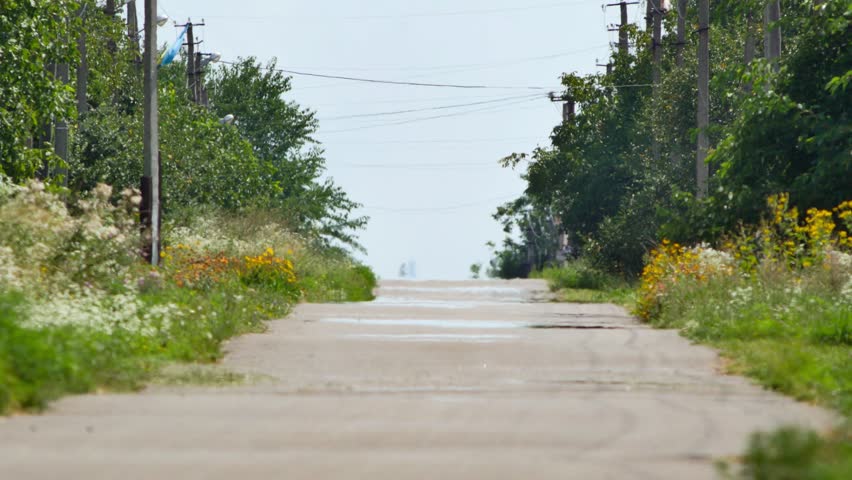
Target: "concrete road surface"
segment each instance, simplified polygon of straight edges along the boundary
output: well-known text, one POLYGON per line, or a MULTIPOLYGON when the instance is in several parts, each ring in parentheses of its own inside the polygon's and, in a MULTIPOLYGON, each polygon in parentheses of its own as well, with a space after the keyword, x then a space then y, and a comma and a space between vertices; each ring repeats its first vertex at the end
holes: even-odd
POLYGON ((60 400, 46 415, 0 419, 0 479, 540 479, 715 479, 713 460, 741 452, 751 431, 792 423, 826 429, 834 419, 828 412, 764 391, 741 378, 719 374, 720 361, 711 349, 691 345, 675 332, 647 329, 616 306, 544 303, 546 285, 537 281, 506 282, 383 282, 377 301, 370 304, 302 305, 292 317, 272 323, 267 333, 240 338, 229 345, 225 368, 262 376, 261 382, 235 387, 151 388, 140 394, 85 396, 60 400))

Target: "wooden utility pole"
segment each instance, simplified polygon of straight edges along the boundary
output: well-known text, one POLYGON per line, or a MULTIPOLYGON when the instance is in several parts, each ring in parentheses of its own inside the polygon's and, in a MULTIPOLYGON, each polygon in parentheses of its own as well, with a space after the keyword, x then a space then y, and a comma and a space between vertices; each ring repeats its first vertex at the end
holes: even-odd
POLYGON ((625 56, 628 54, 629 43, 627 27, 628 23, 628 6, 627 2, 619 2, 620 12, 619 37, 619 52, 625 56))
POLYGON ((781 17, 780 0, 775 0, 768 3, 765 8, 764 17, 764 29, 765 33, 764 42, 764 48, 765 58, 771 62, 776 73, 780 67, 778 60, 781 54, 781 32, 780 28, 777 24, 781 17))
POLYGON ((627 9, 628 5, 635 5, 640 3, 637 1, 630 2, 624 1, 623 2, 606 4, 606 7, 619 6, 620 8, 620 22, 617 26, 617 28, 612 27, 608 28, 608 31, 618 31, 619 35, 619 40, 618 44, 619 52, 622 56, 626 56, 629 51, 628 20, 628 13, 627 9))
POLYGON ((572 123, 576 115, 576 102, 572 96, 568 93, 562 96, 557 96, 555 92, 550 92, 548 96, 552 102, 563 102, 563 123, 572 123))
POLYGON ((192 101, 197 104, 198 103, 197 78, 197 69, 195 49, 195 39, 193 31, 193 25, 190 19, 188 20, 187 27, 187 54, 186 58, 187 70, 187 81, 191 96, 192 101))
POLYGON ((145 232, 150 234, 150 248, 145 248, 145 256, 152 265, 158 265, 159 256, 160 220, 160 176, 158 122, 158 97, 157 86, 158 80, 157 9, 157 0, 145 0, 144 41, 144 123, 143 152, 144 162, 143 175, 141 184, 142 188, 143 200, 140 210, 140 214, 145 232))
POLYGON ((678 7, 677 39, 676 60, 676 64, 679 68, 683 66, 683 53, 686 43, 686 21, 688 5, 688 0, 678 0, 678 7))
POLYGON ((709 34, 710 0, 698 0, 699 16, 698 78, 697 125, 698 131, 696 165, 697 197, 702 198, 708 194, 709 175, 709 168, 706 162, 709 148, 708 128, 709 124, 709 34))

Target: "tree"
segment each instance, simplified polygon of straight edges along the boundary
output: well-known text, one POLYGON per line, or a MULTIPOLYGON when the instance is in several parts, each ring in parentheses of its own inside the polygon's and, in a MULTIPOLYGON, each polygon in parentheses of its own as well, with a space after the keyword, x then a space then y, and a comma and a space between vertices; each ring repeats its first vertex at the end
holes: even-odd
POLYGON ((50 143, 32 142, 41 137, 54 118, 74 118, 74 87, 63 84, 47 68, 50 64, 74 63, 76 56, 76 43, 68 40, 76 38, 78 2, 67 0, 6 0, 0 9, 0 78, 0 172, 18 181, 33 177, 43 165, 58 166, 62 162, 52 153, 50 143))
POLYGON ((290 79, 277 70, 275 60, 263 66, 253 58, 247 58, 217 70, 210 75, 209 86, 212 110, 219 116, 233 114, 236 119, 236 127, 253 146, 254 153, 268 168, 265 183, 270 187, 267 200, 270 207, 277 208, 292 219, 293 226, 350 244, 357 244, 351 231, 364 227, 367 217, 353 217, 352 212, 360 206, 347 197, 344 191, 330 180, 321 178, 325 170, 323 151, 311 137, 318 125, 313 112, 283 98, 291 90, 290 79))

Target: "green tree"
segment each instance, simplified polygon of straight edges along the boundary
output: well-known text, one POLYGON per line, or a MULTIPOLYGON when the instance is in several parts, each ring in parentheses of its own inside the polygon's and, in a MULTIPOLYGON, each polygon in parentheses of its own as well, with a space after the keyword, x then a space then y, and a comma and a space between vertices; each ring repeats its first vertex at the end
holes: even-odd
POLYGON ((264 66, 251 57, 215 71, 210 77, 209 86, 212 110, 219 116, 235 115, 236 127, 253 146, 254 154, 268 166, 265 182, 268 187, 268 206, 278 209, 291 218, 293 226, 356 246, 353 231, 363 227, 367 221, 367 217, 355 217, 351 214, 359 205, 348 198, 345 192, 331 180, 321 178, 325 171, 325 161, 322 150, 311 136, 316 131, 318 124, 313 112, 302 108, 294 102, 285 100, 284 96, 291 90, 290 78, 277 71, 275 59, 264 66))
POLYGON ((41 137, 54 118, 74 118, 74 91, 72 86, 62 84, 47 68, 49 64, 75 63, 76 54, 75 43, 68 40, 75 38, 79 23, 77 13, 80 3, 70 0, 1 0, 0 5, 0 103, 0 171, 18 182, 33 177, 40 168, 47 163, 56 166, 60 161, 52 154, 50 143, 31 142, 41 137))

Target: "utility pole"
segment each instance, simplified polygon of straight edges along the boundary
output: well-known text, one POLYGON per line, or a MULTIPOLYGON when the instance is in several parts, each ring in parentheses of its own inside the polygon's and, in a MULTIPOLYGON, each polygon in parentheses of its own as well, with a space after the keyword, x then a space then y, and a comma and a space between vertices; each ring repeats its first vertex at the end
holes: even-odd
POLYGON ((646 20, 645 29, 646 32, 650 32, 653 27, 653 7, 652 0, 646 0, 646 9, 645 22, 646 20))
POLYGON ((652 38, 653 70, 653 79, 652 83, 656 86, 661 82, 662 41, 661 43, 662 28, 663 10, 661 9, 660 0, 648 0, 649 5, 652 5, 652 13, 653 27, 652 38))
POLYGON ((87 41, 86 30, 85 26, 86 20, 86 8, 85 4, 80 10, 79 15, 85 27, 81 28, 77 41, 77 46, 80 60, 76 70, 76 95, 78 118, 88 112, 88 105, 87 90, 88 76, 87 41))
POLYGON ((567 93, 562 96, 557 96, 555 92, 550 92, 548 96, 551 102, 563 102, 563 123, 572 123, 576 115, 576 103, 573 97, 567 93))
POLYGON ((157 9, 157 0, 145 0, 144 19, 144 28, 145 32, 144 41, 144 123, 143 152, 144 162, 143 175, 141 183, 143 199, 140 209, 140 216, 146 234, 150 234, 150 248, 146 245, 143 253, 153 266, 157 266, 159 258, 160 218, 160 177, 158 119, 158 95, 157 86, 158 80, 157 9))
POLYGON ((195 61, 197 74, 196 75, 198 98, 198 104, 208 108, 209 105, 208 93, 207 91, 205 81, 205 63, 203 60, 203 54, 200 52, 196 52, 196 57, 195 61))
MULTIPOLYGON (((653 91, 655 98, 659 93, 659 85, 661 81, 662 44, 661 40, 663 11, 661 7, 661 0, 648 0, 648 4, 651 8, 652 30, 652 37, 651 42, 653 61, 652 77, 653 91)), ((658 139, 652 128, 651 132, 652 154, 655 161, 659 162, 661 155, 661 151, 658 139)))
POLYGON ((139 46, 139 32, 136 3, 136 0, 129 0, 126 5, 127 19, 127 35, 130 40, 134 55, 134 63, 137 69, 141 69, 141 65, 142 61, 140 57, 139 46))
POLYGON ((764 17, 764 29, 765 33, 764 42, 764 51, 766 59, 772 63, 774 71, 778 71, 780 67, 778 60, 781 54, 781 32, 780 28, 777 24, 781 17, 780 0, 775 0, 768 3, 765 8, 764 17))
MULTIPOLYGON (((104 9, 104 13, 110 20, 114 20, 117 12, 116 4, 116 0, 106 0, 104 9)), ((108 40, 107 47, 108 51, 113 55, 117 52, 117 46, 116 42, 112 40, 108 40)))
POLYGON ((677 39, 676 60, 676 64, 679 68, 683 66, 683 53, 686 43, 686 20, 688 5, 688 0, 678 0, 678 7, 677 39))
POLYGON ((611 62, 606 63, 608 64, 603 64, 597 63, 596 66, 599 67, 606 67, 606 73, 608 76, 612 74, 613 70, 613 63, 611 62))
POLYGON ((187 67, 187 80, 190 91, 192 101, 197 104, 198 103, 197 80, 197 70, 195 50, 195 39, 193 31, 193 24, 189 19, 187 25, 187 55, 186 59, 187 67))
MULTIPOLYGON (((68 159, 68 142, 69 136, 67 119, 60 117, 55 120, 54 131, 54 150, 56 155, 65 163, 68 159)), ((68 85, 70 73, 68 63, 61 63, 56 66, 57 78, 61 81, 63 85, 68 85)), ((63 166, 56 170, 56 175, 62 175, 62 184, 67 186, 67 168, 63 166)))
POLYGON ((707 132, 709 123, 709 34, 710 0, 698 0, 699 14, 698 80, 697 122, 698 134, 696 164, 697 198, 703 198, 708 194, 709 170, 706 160, 709 148, 709 140, 707 132))
POLYGON ((189 19, 186 24, 187 30, 187 54, 186 58, 187 62, 187 82, 190 92, 192 101, 197 104, 202 105, 206 103, 204 98, 206 94, 203 87, 202 62, 202 53, 195 48, 202 43, 196 41, 194 36, 193 29, 194 26, 205 26, 205 22, 199 23, 193 23, 189 19))
POLYGON ((623 1, 618 3, 611 3, 606 5, 607 7, 616 6, 620 6, 620 23, 617 29, 619 33, 619 51, 622 55, 626 55, 628 53, 629 41, 627 28, 628 24, 628 5, 634 5, 639 3, 638 1, 630 2, 623 1))

